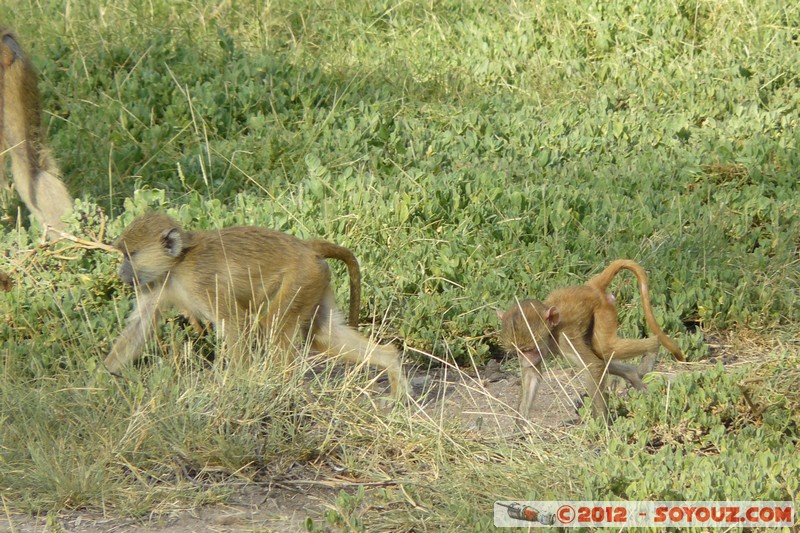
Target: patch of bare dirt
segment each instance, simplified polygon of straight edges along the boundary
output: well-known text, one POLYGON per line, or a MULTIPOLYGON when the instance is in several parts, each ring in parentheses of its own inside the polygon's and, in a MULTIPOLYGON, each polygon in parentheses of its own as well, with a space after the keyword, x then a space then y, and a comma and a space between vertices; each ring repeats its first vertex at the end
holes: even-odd
POLYGON ((132 519, 107 518, 97 513, 86 511, 62 514, 56 517, 40 518, 16 514, 0 516, 0 531, 26 533, 59 531, 68 532, 111 532, 126 533, 151 532, 158 533, 175 532, 179 533, 202 532, 225 533, 253 531, 290 533, 307 531, 304 524, 307 517, 318 517, 323 506, 321 502, 330 499, 335 490, 315 488, 307 493, 280 488, 272 490, 256 486, 249 486, 238 491, 228 504, 223 506, 205 506, 193 509, 179 510, 155 516, 132 519))
MULTIPOLYGON (((415 385, 422 383, 421 404, 428 415, 434 418, 438 416, 448 420, 459 419, 463 428, 483 434, 505 436, 518 432, 516 424, 519 417, 516 410, 519 401, 520 379, 516 365, 503 365, 492 359, 485 367, 459 372, 451 370, 437 369, 424 376, 416 376, 411 383, 415 385)), ((551 431, 569 426, 578 419, 574 401, 580 397, 571 369, 554 368, 548 371, 540 387, 536 400, 537 409, 530 427, 551 431)))
POLYGON ((323 483, 313 483, 304 488, 281 486, 269 487, 253 484, 237 490, 226 505, 213 505, 175 511, 137 519, 108 518, 101 514, 87 511, 64 513, 56 517, 40 518, 17 514, 0 515, 0 531, 26 533, 58 531, 71 532, 107 532, 130 533, 148 532, 161 533, 172 532, 183 533, 196 532, 227 533, 252 531, 293 533, 307 531, 305 524, 306 518, 319 519, 325 508, 324 502, 334 499, 340 488, 327 486, 323 483))

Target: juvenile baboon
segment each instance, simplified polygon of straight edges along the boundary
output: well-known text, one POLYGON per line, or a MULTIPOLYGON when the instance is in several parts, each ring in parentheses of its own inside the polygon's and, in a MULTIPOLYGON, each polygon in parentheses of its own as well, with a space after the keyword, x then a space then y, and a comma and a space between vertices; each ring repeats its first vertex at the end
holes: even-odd
POLYGON ((331 274, 325 259, 339 259, 347 265, 350 278, 350 326, 357 326, 360 295, 360 272, 357 260, 349 249, 321 240, 301 240, 284 233, 257 227, 234 227, 213 231, 186 232, 173 218, 160 214, 149 214, 137 218, 125 229, 115 245, 124 254, 119 274, 124 282, 136 286, 138 299, 137 306, 120 338, 115 342, 105 362, 106 369, 117 374, 122 366, 139 355, 148 336, 152 334, 159 311, 173 305, 197 320, 212 322, 222 332, 231 363, 241 362, 250 353, 252 334, 283 353, 290 350, 294 337, 310 334, 311 348, 354 363, 365 362, 387 371, 393 396, 401 397, 408 391, 398 351, 390 345, 375 345, 346 325, 336 306, 330 284, 331 274))
POLYGON ((616 260, 598 275, 592 278, 584 285, 554 290, 544 302, 536 300, 523 300, 514 304, 504 313, 499 313, 502 322, 500 341, 507 351, 519 354, 522 375, 522 388, 519 412, 528 419, 539 384, 542 359, 559 350, 574 365, 581 369, 583 382, 590 399, 594 416, 607 418, 607 408, 604 393, 606 372, 623 377, 639 390, 644 389, 639 370, 616 360, 648 355, 643 365, 652 365, 660 343, 680 361, 685 361, 680 349, 659 327, 652 312, 646 273, 637 263, 629 260, 616 260), (642 339, 622 339, 617 336, 618 321, 614 297, 606 291, 614 276, 623 269, 633 272, 638 280, 646 322, 655 336, 642 339))
POLYGON ((16 190, 30 211, 40 222, 58 230, 63 230, 62 217, 72 209, 72 200, 66 188, 58 177, 59 171, 52 156, 46 147, 42 125, 40 98, 35 70, 30 60, 25 54, 15 36, 7 29, 0 27, 0 184, 6 185, 3 154, 10 151, 12 160, 12 172, 16 190))

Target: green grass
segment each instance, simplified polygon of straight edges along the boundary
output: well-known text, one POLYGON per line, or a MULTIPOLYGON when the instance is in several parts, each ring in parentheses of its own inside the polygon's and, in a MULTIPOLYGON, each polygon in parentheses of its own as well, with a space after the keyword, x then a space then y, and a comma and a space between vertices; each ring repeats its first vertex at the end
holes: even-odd
MULTIPOLYGON (((405 344, 407 362, 427 366, 425 353, 466 366, 494 355, 495 310, 524 295, 543 297, 552 288, 582 282, 616 257, 633 257, 648 269, 656 317, 694 362, 714 352, 704 341, 711 331, 762 338, 764 366, 733 374, 714 368, 681 377, 669 394, 686 400, 681 412, 665 412, 661 393, 629 399, 611 431, 589 424, 571 431, 568 443, 548 439, 477 438, 468 431, 401 407, 388 413, 358 394, 364 377, 299 380, 286 388, 281 373, 262 366, 232 377, 204 360, 215 349, 170 315, 146 363, 130 369, 125 381, 110 380, 98 367, 133 303, 116 277, 117 257, 65 243, 43 246, 39 229, 12 195, 3 204, 0 269, 11 272, 17 285, 0 299, 0 497, 9 508, 38 514, 87 507, 123 517, 166 511, 170 506, 225 501, 230 481, 279 477, 292 462, 315 464, 328 456, 345 463, 355 479, 398 481, 399 485, 340 495, 328 517, 332 528, 489 527, 493 499, 549 498, 706 499, 797 499, 798 323, 800 319, 798 172, 800 165, 800 6, 769 0, 749 2, 431 2, 336 1, 222 2, 9 2, 0 0, 3 23, 15 28, 40 72, 46 129, 70 190, 79 200, 70 231, 83 238, 113 240, 133 217, 151 207, 168 211, 192 229, 256 223, 306 237, 324 237, 354 249, 364 271, 363 324, 375 323, 382 338, 405 344), (740 386, 755 372, 761 380, 748 385, 765 410, 750 414, 740 386)), ((645 334, 634 283, 616 283, 623 335, 645 334)), ((339 301, 345 301, 344 271, 335 271, 339 301)))

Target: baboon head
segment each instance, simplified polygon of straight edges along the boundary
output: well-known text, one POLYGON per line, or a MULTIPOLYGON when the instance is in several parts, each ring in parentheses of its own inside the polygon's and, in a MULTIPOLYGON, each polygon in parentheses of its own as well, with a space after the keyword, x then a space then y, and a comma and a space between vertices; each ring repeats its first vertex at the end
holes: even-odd
POLYGON ((118 273, 123 282, 132 285, 148 286, 162 283, 171 269, 180 262, 185 252, 190 246, 188 235, 173 218, 162 214, 148 214, 137 218, 127 227, 114 245, 123 255, 123 261, 118 273))
POLYGON ((554 336, 554 330, 560 321, 559 311, 554 307, 549 307, 537 300, 526 299, 515 303, 505 312, 498 311, 498 315, 502 323, 499 339, 501 346, 510 354, 515 353, 520 356, 520 361, 527 366, 538 366, 543 358, 557 351, 557 342, 554 336))

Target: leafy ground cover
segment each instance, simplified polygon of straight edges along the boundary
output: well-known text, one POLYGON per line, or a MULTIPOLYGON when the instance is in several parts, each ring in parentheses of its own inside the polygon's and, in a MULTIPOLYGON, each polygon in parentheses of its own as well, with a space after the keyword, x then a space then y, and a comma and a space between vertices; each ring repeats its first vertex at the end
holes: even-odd
MULTIPOLYGON (((298 487, 303 480, 323 488, 295 527, 360 529, 489 528, 491 502, 498 499, 731 499, 798 500, 798 326, 800 302, 798 183, 800 127, 800 7, 784 2, 538 2, 413 2, 349 1, 216 3, 155 1, 146 3, 0 2, 4 23, 16 29, 40 70, 46 128, 70 190, 79 198, 69 231, 85 240, 111 241, 134 216, 148 209, 164 209, 193 229, 255 223, 306 237, 325 237, 355 250, 364 271, 362 330, 401 345, 417 379, 416 405, 391 409, 376 404, 367 376, 306 359, 287 388, 282 371, 265 364, 234 375, 208 362, 215 350, 214 337, 198 338, 172 314, 146 360, 117 381, 98 368, 133 301, 116 279, 116 257, 66 241, 47 245, 13 194, 4 196, 0 269, 12 272, 16 288, 0 297, 0 494, 5 512, 48 516, 54 528, 68 511, 130 520, 237 500, 241 487, 298 487), (609 429, 590 423, 574 426, 547 410, 524 437, 508 426, 516 382, 494 390, 484 365, 501 361, 504 375, 514 376, 514 361, 503 361, 494 344, 495 310, 518 298, 581 282, 618 256, 634 258, 649 270, 657 318, 693 362, 679 369, 664 362, 647 395, 632 394, 615 404, 616 420, 609 429), (480 404, 449 417, 447 398, 430 392, 451 381, 480 404)), ((645 334, 634 282, 615 283, 624 335, 645 334)), ((344 272, 336 271, 339 299, 345 302, 344 272)))

